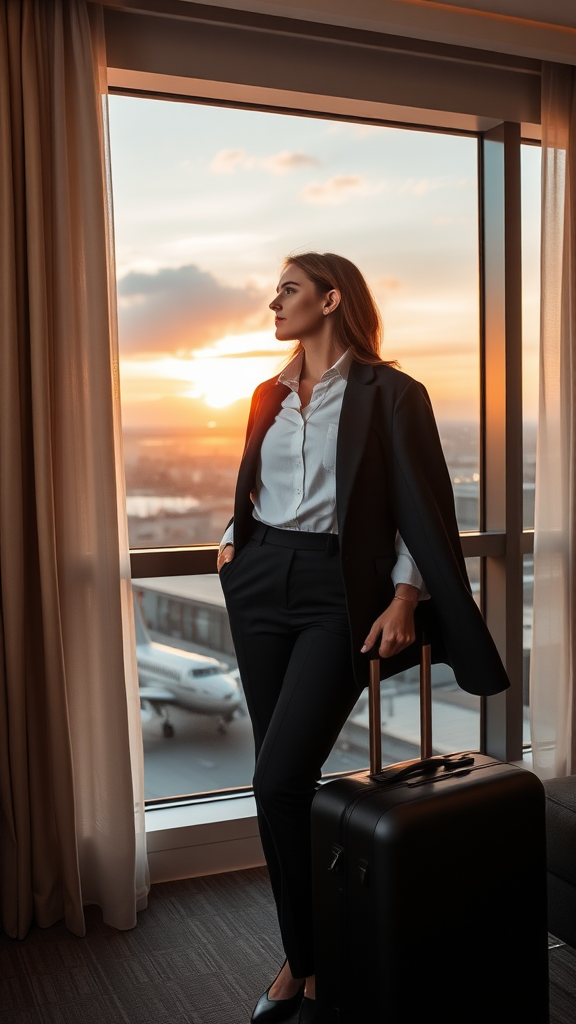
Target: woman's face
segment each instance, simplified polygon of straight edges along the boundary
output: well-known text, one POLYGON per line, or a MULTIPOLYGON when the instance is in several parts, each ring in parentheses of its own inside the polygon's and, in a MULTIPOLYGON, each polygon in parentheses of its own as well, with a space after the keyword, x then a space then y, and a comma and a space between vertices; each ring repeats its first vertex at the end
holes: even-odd
POLYGON ((324 330, 328 314, 336 308, 340 300, 339 294, 335 289, 325 294, 318 292, 314 283, 295 265, 289 264, 284 271, 277 288, 277 294, 269 306, 275 315, 276 339, 284 341, 298 340, 302 341, 324 330))

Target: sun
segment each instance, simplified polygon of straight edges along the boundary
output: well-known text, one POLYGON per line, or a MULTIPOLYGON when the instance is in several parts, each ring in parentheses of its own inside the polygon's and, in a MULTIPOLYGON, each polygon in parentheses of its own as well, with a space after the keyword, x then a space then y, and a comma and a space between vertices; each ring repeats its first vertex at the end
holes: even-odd
POLYGON ((157 356, 146 359, 123 359, 121 365, 121 378, 124 385, 130 385, 131 401, 138 401, 139 393, 142 400, 175 396, 202 401, 211 408, 223 408, 241 399, 249 398, 259 383, 279 372, 294 344, 278 342, 271 330, 223 337, 210 345, 186 355, 157 356))
POLYGON ((192 398, 203 398, 206 404, 213 408, 222 408, 240 399, 250 397, 258 384, 279 371, 293 345, 276 341, 273 332, 265 331, 241 335, 232 335, 221 339, 212 346, 195 352, 190 363, 190 379, 194 386, 187 394, 192 398))

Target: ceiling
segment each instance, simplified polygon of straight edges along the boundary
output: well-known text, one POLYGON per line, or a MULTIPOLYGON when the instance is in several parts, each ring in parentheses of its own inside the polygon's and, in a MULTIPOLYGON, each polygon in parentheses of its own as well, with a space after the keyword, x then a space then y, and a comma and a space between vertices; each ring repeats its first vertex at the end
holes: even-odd
MULTIPOLYGON (((543 23, 576 28, 576 4, 571 0, 443 0, 442 6, 465 9, 470 11, 487 12, 499 15, 537 21, 543 23)), ((425 4, 432 0, 423 0, 425 4)), ((433 7, 438 5, 432 1, 433 7)))
MULTIPOLYGON (((202 9, 216 7, 352 28, 524 56, 536 59, 576 64, 576 2, 572 0, 441 0, 354 0, 354 4, 348 0, 202 0, 202 9)), ((173 4, 173 0, 103 0, 110 4, 136 7, 144 3, 173 4)), ((179 7, 195 7, 195 0, 185 0, 179 7)))

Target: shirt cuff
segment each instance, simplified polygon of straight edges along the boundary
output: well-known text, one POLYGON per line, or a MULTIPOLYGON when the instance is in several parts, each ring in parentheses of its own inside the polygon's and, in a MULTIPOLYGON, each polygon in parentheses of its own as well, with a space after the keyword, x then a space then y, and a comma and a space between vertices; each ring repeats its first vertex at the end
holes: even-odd
POLYGON ((219 546, 219 552, 228 544, 234 544, 234 523, 232 522, 227 528, 223 536, 219 546))
POLYGON ((423 579, 405 543, 399 533, 397 533, 395 546, 396 548, 397 560, 392 570, 391 577, 395 587, 401 584, 407 584, 415 587, 420 590, 420 595, 419 600, 428 599, 430 595, 428 593, 423 579))

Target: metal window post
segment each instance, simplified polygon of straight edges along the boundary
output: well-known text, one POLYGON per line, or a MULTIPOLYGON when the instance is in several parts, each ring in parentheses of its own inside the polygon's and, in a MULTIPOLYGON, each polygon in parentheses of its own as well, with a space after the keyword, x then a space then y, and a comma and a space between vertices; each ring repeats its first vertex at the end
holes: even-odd
POLYGON ((523 629, 522 542, 523 515, 522 496, 522 373, 520 124, 504 122, 480 137, 480 222, 482 427, 481 431, 482 475, 481 530, 504 530, 507 538, 504 555, 484 558, 483 601, 485 617, 510 677, 511 688, 505 693, 483 699, 483 748, 490 754, 510 761, 522 758, 522 633, 523 629))

